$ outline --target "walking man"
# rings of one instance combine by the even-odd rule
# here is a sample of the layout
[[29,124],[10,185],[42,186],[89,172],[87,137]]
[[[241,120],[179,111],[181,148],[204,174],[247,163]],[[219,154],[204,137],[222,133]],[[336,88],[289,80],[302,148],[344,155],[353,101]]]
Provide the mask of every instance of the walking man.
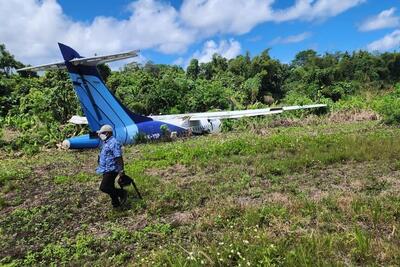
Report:
[[98,132],[98,137],[102,140],[102,144],[100,152],[98,159],[98,167],[96,171],[97,173],[102,174],[102,181],[100,186],[100,190],[110,196],[112,204],[114,208],[120,207],[126,201],[127,197],[127,192],[122,189],[117,189],[115,186],[115,178],[119,175],[124,175],[124,162],[123,162],[121,145],[113,135],[113,128],[109,125],[103,125]]

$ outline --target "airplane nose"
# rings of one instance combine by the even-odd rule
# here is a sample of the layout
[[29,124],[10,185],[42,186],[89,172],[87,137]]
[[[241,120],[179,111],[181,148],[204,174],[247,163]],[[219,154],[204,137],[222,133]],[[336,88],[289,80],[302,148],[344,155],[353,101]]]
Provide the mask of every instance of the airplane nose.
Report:
[[62,143],[62,147],[66,149],[69,149],[70,147],[70,141],[68,140],[64,140]]

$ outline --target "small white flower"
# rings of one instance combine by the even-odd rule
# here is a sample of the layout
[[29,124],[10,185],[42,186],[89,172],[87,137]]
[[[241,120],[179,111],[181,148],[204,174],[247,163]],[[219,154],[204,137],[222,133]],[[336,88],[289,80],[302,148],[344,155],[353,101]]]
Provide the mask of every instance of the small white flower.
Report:
[[247,265],[250,266],[250,262],[248,260]]
[[243,240],[243,243],[248,244],[249,244],[249,241],[247,240]]

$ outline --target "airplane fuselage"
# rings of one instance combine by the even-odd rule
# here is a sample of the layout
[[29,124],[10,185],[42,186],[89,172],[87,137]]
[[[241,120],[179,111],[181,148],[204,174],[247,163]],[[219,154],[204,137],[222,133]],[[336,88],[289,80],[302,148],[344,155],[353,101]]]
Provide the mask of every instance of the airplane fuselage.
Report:
[[[168,120],[162,121],[154,120],[137,123],[138,133],[134,136],[129,136],[129,131],[126,127],[114,128],[114,135],[121,144],[126,145],[135,143],[140,136],[146,140],[157,140],[163,138],[177,137],[193,135],[198,135],[221,132],[221,120],[217,119],[203,119],[198,121],[193,122],[178,120]],[[64,140],[61,147],[68,149],[77,149],[96,148],[100,146],[101,142],[95,132],[91,134],[88,134],[74,137]]]

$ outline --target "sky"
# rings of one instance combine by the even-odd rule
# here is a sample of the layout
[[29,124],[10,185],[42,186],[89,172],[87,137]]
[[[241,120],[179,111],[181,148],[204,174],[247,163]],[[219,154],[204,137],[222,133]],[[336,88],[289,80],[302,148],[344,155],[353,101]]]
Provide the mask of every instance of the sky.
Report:
[[290,63],[298,52],[308,49],[315,49],[320,55],[327,52],[365,50],[373,52],[400,51],[400,0],[179,0],[117,0],[109,1],[87,0],[0,0],[0,41],[17,59],[25,64],[35,65],[61,61],[61,56],[56,42],[64,43],[74,48],[83,56],[101,55],[140,49],[140,56],[134,60],[143,63],[149,60],[155,63],[174,64],[186,67],[192,58],[196,58],[201,62],[209,62],[215,52],[229,59],[248,52],[253,56],[257,55],[266,49],[270,49],[270,55],[284,63]]

